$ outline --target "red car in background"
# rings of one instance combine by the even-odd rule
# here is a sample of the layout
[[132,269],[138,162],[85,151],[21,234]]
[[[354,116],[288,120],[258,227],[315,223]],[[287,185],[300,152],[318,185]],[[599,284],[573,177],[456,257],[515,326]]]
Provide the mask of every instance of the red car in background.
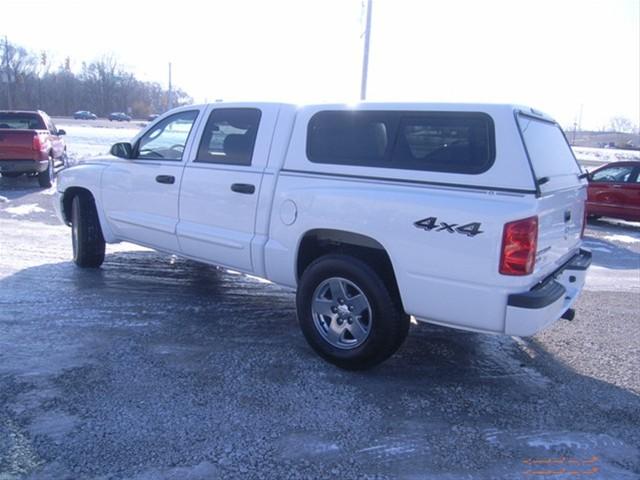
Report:
[[37,175],[40,186],[46,188],[51,186],[56,169],[64,166],[66,155],[66,148],[65,143],[61,136],[67,133],[63,130],[58,130],[48,115],[41,111],[0,111],[0,173],[4,177],[14,177],[24,174]]
[[587,215],[593,217],[605,216],[618,218],[630,221],[640,221],[640,161],[627,161],[610,163],[594,171],[589,174],[588,197],[586,207]]

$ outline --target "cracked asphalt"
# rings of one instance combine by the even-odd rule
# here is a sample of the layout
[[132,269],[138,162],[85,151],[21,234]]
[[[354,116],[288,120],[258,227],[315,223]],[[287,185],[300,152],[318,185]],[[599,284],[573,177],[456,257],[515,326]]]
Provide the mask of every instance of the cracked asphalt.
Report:
[[354,478],[388,479],[569,478],[640,479],[640,225],[606,220],[591,223],[587,231],[587,246],[594,249],[594,265],[573,322],[563,321],[535,337],[524,339],[468,333],[423,324],[413,325],[406,343],[396,355],[375,370],[357,373],[341,371],[319,359],[306,344],[297,326],[293,293],[270,283],[125,244],[108,247],[105,264],[98,271],[83,271],[72,266],[69,228],[58,224],[51,207],[52,191],[39,190],[34,179],[0,179],[0,479],[258,479]]

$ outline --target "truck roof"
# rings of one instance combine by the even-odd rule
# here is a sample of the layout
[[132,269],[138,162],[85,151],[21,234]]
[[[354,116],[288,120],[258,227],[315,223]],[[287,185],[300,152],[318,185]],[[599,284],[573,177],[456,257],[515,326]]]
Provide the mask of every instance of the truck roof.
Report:
[[222,101],[196,105],[190,107],[203,107],[211,105],[247,107],[259,105],[268,105],[284,107],[295,110],[318,110],[322,109],[339,110],[403,110],[407,111],[416,110],[457,111],[475,111],[492,112],[503,111],[518,112],[535,117],[554,122],[551,116],[543,112],[525,105],[502,103],[470,103],[436,102],[371,102],[367,101],[350,103],[316,103],[300,104],[281,102],[243,101]]

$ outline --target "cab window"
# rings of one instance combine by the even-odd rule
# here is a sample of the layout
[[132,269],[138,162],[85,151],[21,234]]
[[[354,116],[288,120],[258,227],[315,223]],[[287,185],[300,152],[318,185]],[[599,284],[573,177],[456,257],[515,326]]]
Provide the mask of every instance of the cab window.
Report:
[[179,161],[182,159],[187,141],[195,121],[198,115],[198,111],[192,110],[178,113],[170,116],[157,124],[150,130],[141,137],[137,144],[134,158],[139,159],[166,160]]

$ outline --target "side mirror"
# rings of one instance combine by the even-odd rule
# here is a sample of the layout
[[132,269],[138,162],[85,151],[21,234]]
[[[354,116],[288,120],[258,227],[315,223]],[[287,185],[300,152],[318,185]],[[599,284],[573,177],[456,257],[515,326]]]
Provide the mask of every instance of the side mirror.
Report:
[[133,154],[133,149],[132,145],[128,142],[120,142],[113,145],[110,150],[110,154],[117,157],[127,159],[131,159]]
[[58,129],[60,130],[57,130],[57,135],[59,136],[66,135],[66,131],[62,129]]

